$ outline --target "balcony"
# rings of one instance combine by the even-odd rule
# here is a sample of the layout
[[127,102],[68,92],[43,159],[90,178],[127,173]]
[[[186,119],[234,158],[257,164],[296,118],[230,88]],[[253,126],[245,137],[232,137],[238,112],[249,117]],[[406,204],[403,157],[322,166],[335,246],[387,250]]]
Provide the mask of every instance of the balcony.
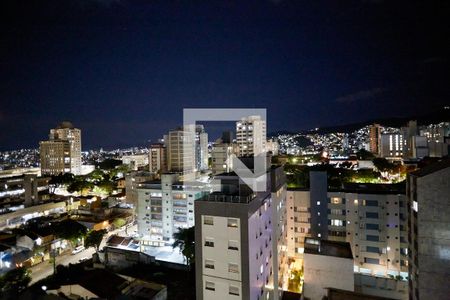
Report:
[[201,198],[202,201],[217,202],[238,203],[247,204],[251,202],[256,196],[256,194],[251,194],[247,196],[226,195],[222,194],[210,194]]

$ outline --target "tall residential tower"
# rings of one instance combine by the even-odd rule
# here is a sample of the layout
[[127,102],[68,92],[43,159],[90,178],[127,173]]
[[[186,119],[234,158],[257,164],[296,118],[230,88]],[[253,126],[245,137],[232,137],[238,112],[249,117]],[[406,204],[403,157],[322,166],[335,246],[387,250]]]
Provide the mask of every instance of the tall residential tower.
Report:
[[77,175],[81,174],[81,130],[76,128],[69,122],[65,121],[60,124],[54,129],[50,129],[49,140],[40,142],[40,150],[41,172],[44,175],[56,175],[62,173],[71,173]]

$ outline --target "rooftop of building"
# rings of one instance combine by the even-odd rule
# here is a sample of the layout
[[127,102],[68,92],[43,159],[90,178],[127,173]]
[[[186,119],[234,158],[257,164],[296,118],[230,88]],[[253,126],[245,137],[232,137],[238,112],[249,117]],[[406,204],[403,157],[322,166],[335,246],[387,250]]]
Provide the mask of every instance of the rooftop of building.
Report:
[[328,288],[327,299],[332,300],[390,300],[393,298],[387,298],[383,297],[364,294],[352,291],[343,290],[334,288]]
[[75,128],[73,124],[69,121],[64,121],[57,125],[56,129],[73,129]]
[[304,253],[307,254],[311,254],[329,256],[344,258],[353,259],[353,257],[350,245],[348,242],[342,242],[336,241],[324,240],[313,238],[305,238],[305,242]]
[[[172,189],[175,190],[183,190],[187,189],[192,190],[203,190],[203,187],[206,186],[206,183],[198,181],[177,181],[172,183]],[[162,188],[161,180],[148,180],[150,181],[146,181],[138,183],[138,188],[147,189],[156,189],[158,190]]]
[[415,176],[420,177],[426,176],[439,171],[450,167],[450,157],[446,157],[436,162],[430,164],[416,171],[411,173],[411,175]]
[[214,192],[207,195],[200,199],[201,201],[220,202],[236,203],[247,204],[251,202],[256,196],[256,193],[246,193],[246,192],[239,194],[241,193],[236,192],[232,193]]
[[343,187],[339,188],[329,188],[328,191],[331,192],[339,192],[356,193],[379,194],[406,194],[406,183],[404,182],[393,184],[385,184],[363,183],[344,183]]
[[[328,192],[342,192],[347,193],[370,194],[406,194],[406,186],[405,182],[394,184],[383,184],[361,183],[345,183],[343,187],[338,188],[334,187],[328,187]],[[308,191],[311,189],[308,187],[288,187],[288,191]]]

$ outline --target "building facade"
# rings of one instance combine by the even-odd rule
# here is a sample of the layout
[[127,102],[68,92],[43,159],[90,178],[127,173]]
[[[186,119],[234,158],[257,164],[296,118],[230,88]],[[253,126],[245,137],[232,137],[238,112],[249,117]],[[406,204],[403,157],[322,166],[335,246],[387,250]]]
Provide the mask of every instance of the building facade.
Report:
[[196,253],[196,291],[197,299],[281,299],[282,290],[286,287],[287,274],[286,265],[287,256],[285,243],[286,237],[285,199],[286,187],[283,168],[271,169],[266,192],[255,193],[233,173],[220,175],[216,178],[221,180],[221,191],[212,193],[207,197],[195,203]]
[[149,171],[155,173],[160,173],[165,172],[167,171],[166,152],[166,148],[164,144],[160,143],[155,143],[150,146],[149,153]]
[[381,126],[378,124],[374,124],[369,126],[369,151],[377,155],[380,153],[380,146],[381,130]]
[[198,171],[203,171],[208,169],[208,134],[206,133],[203,125],[199,124],[195,126],[195,170]]
[[63,122],[54,129],[50,129],[49,140],[40,142],[40,151],[41,173],[44,175],[57,175],[61,173],[71,173],[77,175],[81,175],[81,130],[76,128],[69,122]]
[[232,171],[233,165],[232,159],[233,155],[238,155],[239,151],[239,147],[234,143],[216,143],[212,146],[211,155],[211,167],[213,174],[227,173]]
[[177,232],[178,228],[188,228],[194,226],[195,222],[194,217],[194,202],[202,197],[209,192],[208,188],[204,183],[190,182],[183,182],[179,181],[179,175],[174,173],[166,173],[161,175],[161,180],[144,182],[138,184],[137,191],[137,217],[138,231],[141,241],[141,246],[144,248],[148,246],[162,246],[171,245],[173,241],[173,233]]
[[250,116],[246,118],[242,118],[240,121],[236,122],[236,141],[239,146],[240,156],[245,156],[258,155],[266,151],[266,121],[262,120],[260,116]]
[[410,247],[408,252],[409,258],[409,299],[447,299],[450,294],[450,221],[449,217],[450,213],[449,197],[450,193],[450,158],[433,164],[409,175],[407,180],[408,210],[408,219],[409,227],[408,238]]
[[135,154],[133,155],[123,155],[122,158],[122,163],[127,165],[129,166],[131,170],[137,171],[139,169],[144,167],[149,164],[149,156],[146,154]]
[[402,276],[405,280],[408,275],[408,263],[407,218],[406,197],[401,187],[397,190],[384,190],[378,185],[355,186],[340,190],[327,190],[326,177],[325,172],[312,172],[310,190],[289,190],[287,198],[288,232],[288,249],[290,257],[300,262],[295,262],[296,268],[300,265],[303,258],[304,246],[303,241],[305,237],[312,237],[336,241],[349,242],[354,258],[354,272],[379,276]]
[[165,140],[167,147],[167,158],[168,170],[171,172],[180,172],[189,173],[195,171],[195,135],[189,130],[181,128],[174,130],[170,131]]
[[271,152],[273,156],[277,156],[279,153],[279,144],[277,140],[275,139],[270,139],[266,141],[266,152]]
[[403,157],[403,145],[404,147],[403,139],[403,135],[401,134],[389,133],[391,134],[382,134],[381,136],[380,149],[380,156],[384,158],[399,158]]
[[341,290],[354,291],[353,258],[349,243],[330,241],[313,238],[306,238],[304,244],[305,244],[304,261],[303,265],[304,269],[304,282],[303,295],[305,299],[326,299],[327,292],[327,288],[337,288]]

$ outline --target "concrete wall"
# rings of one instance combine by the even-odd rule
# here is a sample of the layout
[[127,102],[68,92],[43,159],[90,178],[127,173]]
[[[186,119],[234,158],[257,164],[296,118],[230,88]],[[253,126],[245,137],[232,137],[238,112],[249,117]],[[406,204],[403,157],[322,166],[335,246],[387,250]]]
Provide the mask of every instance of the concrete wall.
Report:
[[425,176],[417,178],[417,200],[418,204],[417,221],[417,239],[418,268],[419,272],[418,279],[419,299],[446,299],[450,294],[450,203],[450,167]]
[[321,255],[319,255],[304,253],[304,287],[303,294],[305,299],[320,300],[327,295],[326,287],[331,287],[344,290],[354,291],[354,284],[353,261],[354,260],[350,259]]

